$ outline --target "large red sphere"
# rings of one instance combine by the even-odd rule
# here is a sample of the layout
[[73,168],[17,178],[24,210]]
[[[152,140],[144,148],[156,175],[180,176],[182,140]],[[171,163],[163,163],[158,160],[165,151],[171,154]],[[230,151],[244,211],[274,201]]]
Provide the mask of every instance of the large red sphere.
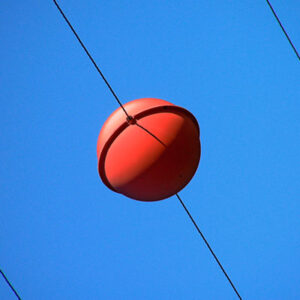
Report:
[[201,150],[198,124],[194,116],[186,110],[161,99],[149,98],[142,98],[126,103],[124,107],[130,116],[135,119],[129,123],[123,110],[119,108],[107,119],[100,132],[97,145],[98,167],[99,174],[103,182],[112,190],[137,200],[146,201],[155,201],[164,199],[175,194],[187,185],[196,171],[200,158]]

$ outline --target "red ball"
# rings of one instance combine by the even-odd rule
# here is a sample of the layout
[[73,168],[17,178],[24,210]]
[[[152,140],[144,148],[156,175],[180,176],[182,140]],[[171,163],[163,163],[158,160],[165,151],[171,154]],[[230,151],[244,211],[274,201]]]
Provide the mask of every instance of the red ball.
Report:
[[201,149],[198,123],[194,116],[185,109],[174,105],[164,100],[152,98],[142,98],[126,103],[124,107],[128,113],[134,119],[128,120],[123,110],[119,108],[106,120],[100,132],[97,145],[98,167],[99,174],[103,182],[112,190],[137,200],[146,201],[155,201],[167,198],[175,194],[187,185],[196,171],[200,160]]

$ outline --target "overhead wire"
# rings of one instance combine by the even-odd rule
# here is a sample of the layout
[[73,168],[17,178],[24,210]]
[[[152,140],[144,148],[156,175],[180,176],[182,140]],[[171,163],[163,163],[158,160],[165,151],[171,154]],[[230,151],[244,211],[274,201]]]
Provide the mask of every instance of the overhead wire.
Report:
[[1,273],[4,279],[10,288],[14,293],[19,300],[21,300],[21,298],[15,289],[6,276],[2,270],[0,268],[0,273]]
[[266,0],[267,3],[272,12],[278,23],[285,35],[290,44],[296,55],[299,60],[300,60],[300,56],[296,48],[290,38],[288,34],[285,29],[276,13],[271,4],[269,0]]
[[109,89],[112,94],[124,112],[127,117],[127,119],[131,119],[132,118],[128,113],[121,102],[109,83],[93,58],[85,46],[75,30],[62,10],[58,4],[56,0],[53,0],[54,3],[62,16],[68,25],[80,44],[83,49],[89,58],[100,75]]
[[[199,228],[196,222],[189,211],[181,198],[177,192],[175,195],[181,204],[187,214],[198,232],[203,240],[205,244],[211,253],[228,281],[236,294],[240,300],[242,300],[241,296],[240,295],[232,281],[222,265],[220,261],[212,249],[210,245],[202,232]],[[147,129],[143,126],[137,123],[135,124],[139,127],[154,138],[161,144],[166,148],[167,147],[165,143],[149,130]]]
[[156,136],[150,131],[143,126],[136,122],[136,125],[146,132],[146,133],[150,135],[154,138],[162,145],[165,147],[167,147],[165,143],[160,139]]
[[[177,192],[175,195],[181,204],[187,214],[198,232],[203,240],[205,244],[211,253],[228,281],[236,294],[240,300],[242,300],[241,296],[240,295],[232,281],[222,265],[220,261],[212,249],[210,245],[202,232],[199,228],[196,222],[189,211],[181,198]],[[154,138],[161,144],[166,148],[167,146],[165,143],[149,130],[143,126],[137,123],[133,125],[137,125],[139,127]]]
[[[85,46],[75,30],[62,10],[58,4],[56,0],[53,0],[54,3],[62,16],[68,25],[83,49],[89,58],[107,86],[110,91],[125,114],[129,123],[133,118],[129,114],[107,80],[95,61]],[[222,265],[201,231],[187,208],[178,193],[175,194],[184,209],[188,215],[196,229],[205,243],[207,247],[213,256],[225,276],[233,289],[240,300],[242,299],[236,288]],[[300,56],[297,50],[285,29],[276,13],[271,4],[269,0],[266,0],[267,3],[281,28],[294,51],[298,59],[300,60]],[[2,270],[0,268],[0,273],[10,288],[14,293],[19,300],[21,300],[21,298]],[[164,146],[166,145],[157,137],[147,129],[135,121],[133,125],[136,125],[153,137]]]
[[240,300],[242,300],[242,299],[235,286],[231,280],[227,273],[222,265],[214,252],[203,234],[199,228],[197,224],[187,208],[181,198],[177,192],[176,195],[176,196],[180,202],[186,212],[191,220],[196,229],[205,243],[207,247],[211,253],[221,269],[223,273],[229,282],[231,286]]
[[[165,147],[167,146],[155,135],[151,131],[147,129],[143,126],[139,124],[137,120],[130,116],[118,98],[108,82],[99,68],[87,49],[81,40],[78,35],[69,21],[56,1],[57,0],[53,0],[56,6],[63,17],[72,31],[82,47],[103,79],[108,87],[120,106],[123,110],[127,117],[127,121],[129,124],[138,126],[141,129],[154,138],[161,144]],[[183,202],[181,198],[177,193],[176,195],[181,204],[193,223],[208,248],[215,259],[219,266],[240,300],[242,299],[234,285],[219,260],[215,254],[207,241],[193,218]]]
[[[196,222],[189,211],[181,198],[177,192],[176,196],[179,201],[187,214],[198,232],[217,263],[228,281],[236,294],[240,300],[242,300],[241,296],[240,295],[232,281],[222,265],[220,261],[212,249],[201,230],[199,228]],[[165,147],[167,147],[165,143],[149,130],[147,129],[143,126],[137,123],[135,124],[139,127],[154,138],[161,144]]]

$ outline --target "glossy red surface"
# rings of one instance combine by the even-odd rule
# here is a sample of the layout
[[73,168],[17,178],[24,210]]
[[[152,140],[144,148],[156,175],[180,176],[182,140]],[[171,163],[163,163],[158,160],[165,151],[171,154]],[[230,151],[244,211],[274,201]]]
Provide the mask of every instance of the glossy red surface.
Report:
[[[129,125],[124,113],[120,107],[107,119],[100,132],[97,145],[98,168],[101,179],[110,189],[134,199],[144,201],[155,201],[167,198],[180,191],[192,178],[197,168],[200,158],[201,149],[199,135],[199,126],[193,115],[186,110],[161,99],[149,98],[142,98],[130,102],[124,105],[127,112],[136,119],[139,126],[135,124]],[[155,136],[154,138],[149,132]],[[155,137],[161,141],[160,143]]]

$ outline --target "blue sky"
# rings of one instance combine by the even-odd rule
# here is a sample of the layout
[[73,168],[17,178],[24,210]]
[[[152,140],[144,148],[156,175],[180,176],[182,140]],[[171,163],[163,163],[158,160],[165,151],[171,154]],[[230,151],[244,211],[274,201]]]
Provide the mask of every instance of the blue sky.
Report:
[[[121,100],[125,102],[142,97],[162,98],[190,110],[198,120],[201,129],[202,157],[197,173],[191,182],[180,194],[244,299],[299,299],[300,240],[299,157],[300,65],[265,1],[157,1],[132,1],[60,0],[60,4]],[[0,266],[25,300],[82,299],[237,299],[234,293],[175,197],[155,203],[141,203],[112,192],[103,185],[97,173],[96,142],[102,124],[118,106],[51,1],[2,1],[0,6],[1,70],[0,167]],[[299,21],[300,3],[295,0],[284,1],[274,0],[273,5],[296,46],[300,47]],[[16,299],[1,278],[0,283],[0,300]]]

